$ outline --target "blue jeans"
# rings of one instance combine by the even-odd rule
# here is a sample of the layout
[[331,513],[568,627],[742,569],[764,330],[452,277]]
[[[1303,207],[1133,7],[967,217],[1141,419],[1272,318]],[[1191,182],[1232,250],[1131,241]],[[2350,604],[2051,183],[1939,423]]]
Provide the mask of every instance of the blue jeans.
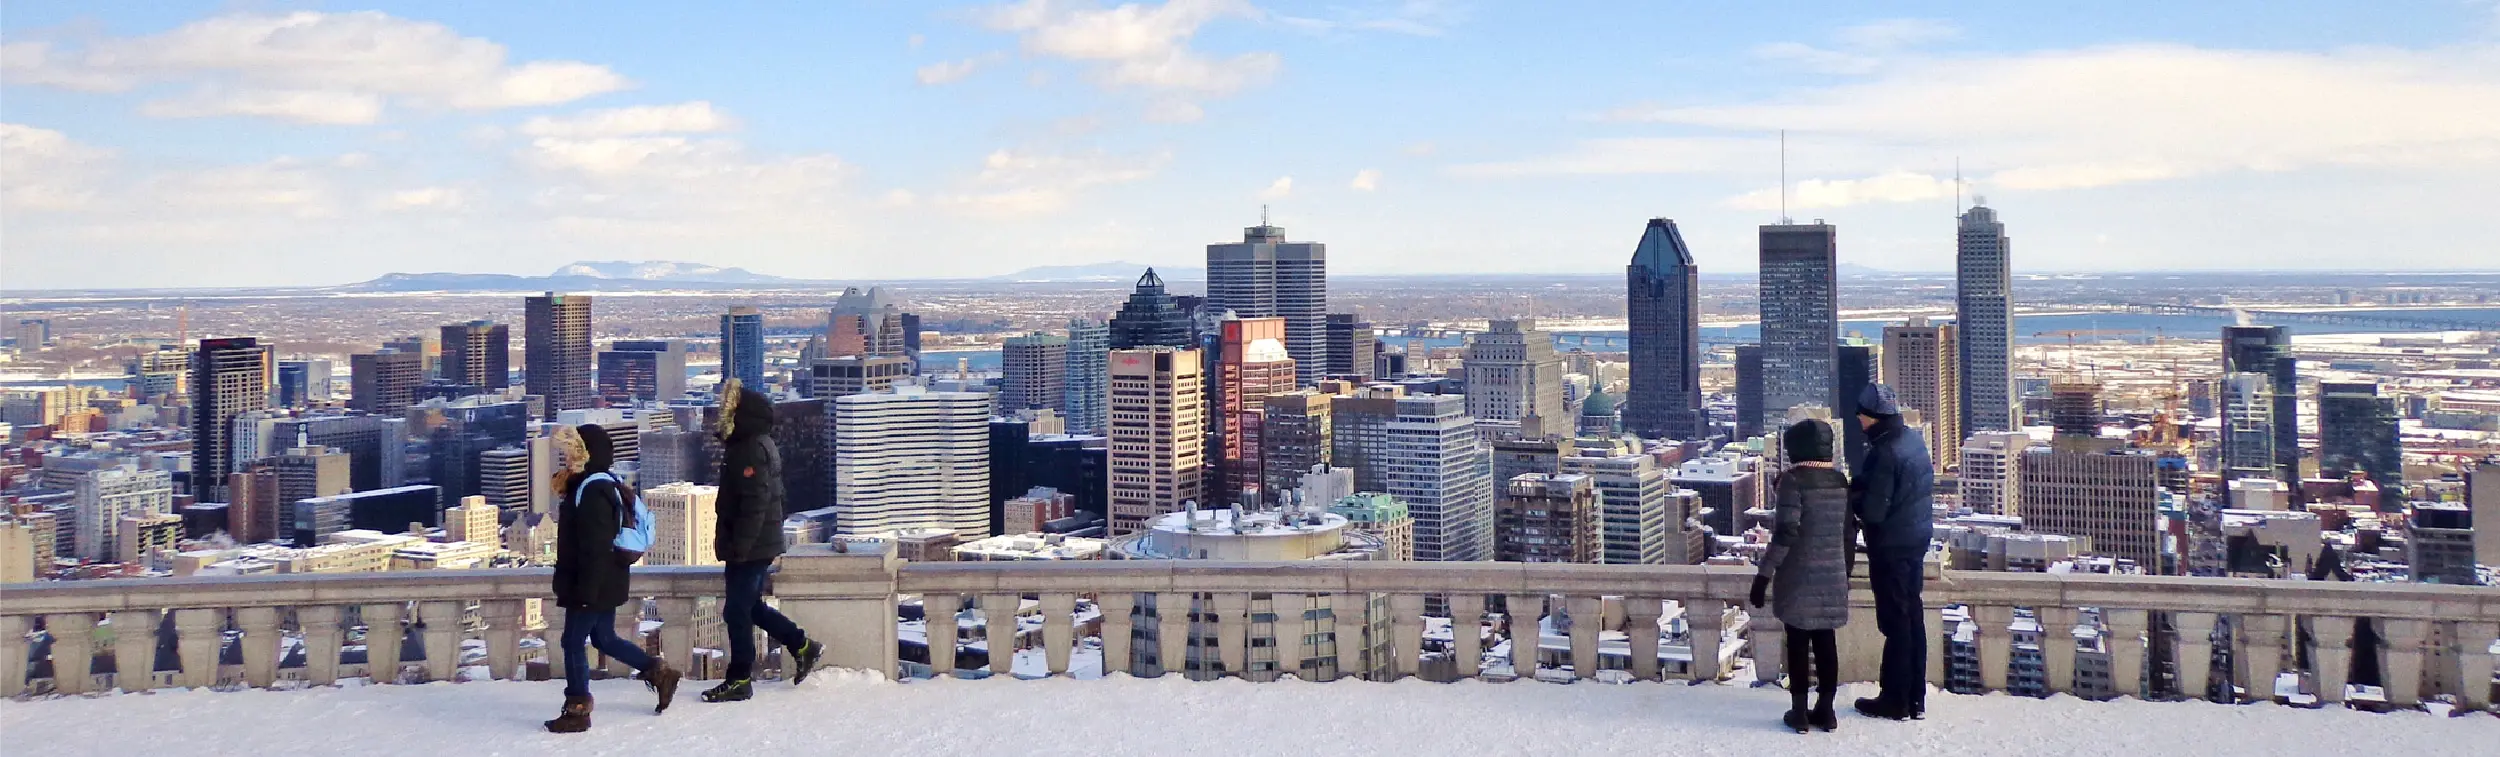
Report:
[[1922,598],[1923,554],[1898,555],[1885,552],[1870,552],[1868,562],[1869,584],[1875,599],[1877,624],[1884,638],[1879,678],[1881,691],[1878,699],[1895,706],[1923,707],[1927,664],[1927,630]]
[[588,683],[592,664],[584,647],[591,646],[638,671],[649,670],[654,662],[641,647],[617,636],[614,631],[617,614],[615,610],[590,610],[566,609],[561,641],[565,655],[566,696],[589,696]]
[[802,649],[808,642],[803,630],[764,601],[764,590],[772,564],[771,560],[726,563],[724,571],[725,583],[722,611],[730,648],[730,660],[725,677],[732,681],[750,679],[755,658],[754,628],[762,627],[771,638],[789,649]]

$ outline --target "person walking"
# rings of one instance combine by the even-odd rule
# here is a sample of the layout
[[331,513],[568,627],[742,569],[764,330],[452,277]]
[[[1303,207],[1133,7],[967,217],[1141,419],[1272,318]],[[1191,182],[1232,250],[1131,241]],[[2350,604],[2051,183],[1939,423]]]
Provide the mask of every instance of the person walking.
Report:
[[615,541],[634,513],[632,494],[609,470],[613,457],[613,442],[601,426],[558,427],[551,437],[564,463],[553,484],[562,497],[557,510],[557,546],[553,579],[556,602],[563,610],[563,629],[560,639],[564,652],[565,700],[558,718],[544,722],[549,732],[576,733],[589,730],[594,702],[588,688],[591,665],[588,647],[630,666],[657,695],[656,712],[664,712],[670,705],[682,674],[616,634],[617,608],[630,600],[630,566],[642,555],[619,550]]
[[1921,597],[1924,559],[1932,539],[1932,462],[1924,440],[1905,426],[1890,386],[1871,384],[1861,389],[1857,421],[1866,432],[1868,449],[1854,472],[1849,487],[1850,509],[1862,528],[1879,629],[1884,637],[1878,697],[1857,699],[1855,708],[1864,715],[1897,720],[1923,718],[1925,705],[1928,631]]
[[[1848,550],[1846,537],[1849,505],[1848,481],[1835,467],[1832,454],[1834,435],[1828,423],[1808,419],[1791,426],[1782,435],[1783,447],[1792,466],[1775,480],[1775,524],[1771,544],[1761,562],[1750,593],[1752,607],[1764,608],[1767,589],[1774,614],[1786,629],[1785,650],[1792,705],[1782,722],[1799,733],[1807,733],[1809,726],[1829,732],[1838,726],[1833,702],[1839,683],[1836,630],[1848,622]],[[1808,710],[1808,682],[1813,682],[1816,699]]]
[[793,684],[802,682],[821,660],[822,643],[810,640],[800,627],[763,601],[771,568],[786,547],[781,531],[785,498],[779,452],[771,436],[774,419],[771,399],[731,378],[723,384],[717,433],[725,443],[716,508],[715,549],[724,566],[725,589],[721,606],[731,652],[724,682],[701,694],[706,702],[744,701],[753,697],[752,672],[756,655],[753,631],[759,627],[790,651]]

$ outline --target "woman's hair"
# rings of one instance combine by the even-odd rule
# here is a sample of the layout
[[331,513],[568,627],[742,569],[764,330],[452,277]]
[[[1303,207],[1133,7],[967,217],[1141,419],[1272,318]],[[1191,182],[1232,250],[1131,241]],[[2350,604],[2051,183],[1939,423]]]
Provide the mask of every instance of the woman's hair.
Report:
[[587,447],[576,429],[570,426],[557,426],[549,435],[559,463],[551,475],[549,488],[560,500],[571,497],[572,493],[568,487],[572,477],[586,469],[589,458]]

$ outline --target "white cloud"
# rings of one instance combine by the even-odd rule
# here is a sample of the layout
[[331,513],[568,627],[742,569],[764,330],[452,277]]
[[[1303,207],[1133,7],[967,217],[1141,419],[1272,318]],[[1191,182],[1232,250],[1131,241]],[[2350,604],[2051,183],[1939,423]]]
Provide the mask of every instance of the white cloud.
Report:
[[926,37],[922,34],[915,33],[908,36],[906,41],[908,49],[917,50],[921,48],[926,42]]
[[0,212],[12,213],[80,210],[91,206],[97,199],[96,184],[114,156],[110,151],[76,142],[61,132],[13,123],[0,123],[0,175],[7,179],[0,183]]
[[1861,75],[1871,73],[1884,66],[1889,56],[1904,50],[1957,38],[1961,29],[1947,22],[1927,19],[1902,18],[1881,20],[1839,29],[1832,35],[1840,47],[1833,49],[1791,41],[1772,43],[1755,47],[1752,52],[1755,57],[1788,64],[1812,72],[1841,75]]
[[457,188],[436,186],[395,191],[378,198],[375,203],[376,209],[388,211],[446,210],[458,210],[467,207],[466,194]]
[[1144,180],[1157,174],[1170,156],[1120,157],[1103,154],[1063,155],[1002,150],[993,151],[983,159],[982,170],[961,189],[935,198],[942,207],[984,216],[1029,216],[1057,211],[1068,207],[1080,193],[1091,188]]
[[1381,172],[1375,169],[1362,169],[1357,172],[1348,185],[1350,189],[1367,192],[1374,191],[1378,188],[1381,177]]
[[[1731,132],[1751,135],[1592,139],[1550,156],[1454,167],[1456,175],[1699,173],[1760,175],[1775,158],[1771,132],[1788,128],[1792,155],[1818,175],[1890,177],[1903,170],[1933,170],[1959,156],[1969,159],[1981,189],[2042,190],[2096,187],[2244,171],[2278,172],[2340,166],[2431,172],[2500,163],[2500,48],[2454,49],[2419,53],[2361,49],[2316,53],[2206,49],[2171,45],[2130,45],[1983,57],[1912,57],[1889,63],[1872,78],[1762,101],[1627,109],[1613,119],[1662,124],[1685,132]],[[1855,202],[1925,198],[1902,181],[1828,180],[1824,189]]]
[[989,7],[980,17],[989,28],[1019,34],[1023,51],[1033,55],[1091,63],[1096,80],[1105,86],[1225,94],[1268,81],[1282,65],[1275,53],[1253,52],[1223,58],[1211,57],[1189,47],[1200,27],[1224,17],[1256,17],[1258,9],[1243,0],[1169,0],[1158,7],[1129,3],[1108,9],[1042,0]]
[[190,85],[190,94],[150,102],[142,112],[159,117],[242,115],[327,124],[371,123],[378,119],[386,103],[434,108],[487,109],[556,104],[625,88],[629,82],[604,66],[572,61],[509,62],[504,46],[482,38],[465,37],[446,26],[368,11],[347,13],[230,14],[204,19],[155,35],[99,38],[70,51],[40,40],[0,45],[0,63],[10,82],[91,91],[122,91],[149,84]]
[[1193,123],[1203,120],[1205,114],[1203,108],[1195,103],[1184,100],[1162,100],[1149,105],[1144,113],[1148,121],[1159,123]]
[[522,134],[537,137],[593,138],[653,134],[718,132],[734,129],[737,124],[733,118],[706,101],[693,101],[670,105],[640,106],[589,111],[562,118],[543,116],[531,118],[518,128]]
[[1792,64],[1803,69],[1820,73],[1852,75],[1869,73],[1881,66],[1882,60],[1873,56],[1822,48],[1795,42],[1780,42],[1758,46],[1751,52],[1755,57]]
[[944,61],[921,67],[915,73],[916,82],[926,87],[953,83],[969,77],[983,68],[1004,60],[1006,56],[1001,53],[991,53],[955,61]]
[[[1806,210],[1834,208],[1877,202],[1910,202],[1942,199],[1953,195],[1953,183],[1949,177],[1937,177],[1920,173],[1900,171],[1859,179],[1809,179],[1797,183],[1788,196],[1786,207],[1792,210]],[[1779,210],[1782,206],[1781,196],[1777,187],[1747,193],[1727,201],[1730,207],[1749,210]]]
[[1920,46],[1958,38],[1962,32],[1957,26],[1941,20],[1908,18],[1881,20],[1844,28],[1835,33],[1834,37],[1843,44],[1854,48],[1870,50],[1891,50]]
[[1371,31],[1420,36],[1441,36],[1451,27],[1464,20],[1465,13],[1451,3],[1434,0],[1394,0],[1390,2],[1374,2],[1365,7],[1332,6],[1328,18],[1290,16],[1270,12],[1267,19],[1292,27],[1319,33],[1342,31]]
[[1291,195],[1293,187],[1293,179],[1289,176],[1277,178],[1266,188],[1259,193],[1260,198],[1270,200],[1281,199]]

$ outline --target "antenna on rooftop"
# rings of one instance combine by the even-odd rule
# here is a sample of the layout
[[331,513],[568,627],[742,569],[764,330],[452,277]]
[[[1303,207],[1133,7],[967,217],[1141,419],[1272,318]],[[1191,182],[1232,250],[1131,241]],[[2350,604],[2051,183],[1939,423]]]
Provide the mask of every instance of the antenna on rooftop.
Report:
[[1261,221],[1260,225],[1264,227],[1270,225],[1269,216],[1269,207],[1266,203],[1261,205]]
[[1960,162],[1957,156],[1955,160],[1954,178],[1955,198],[1955,214],[1957,218],[1963,210],[1961,195],[1963,184]]
[[1780,223],[1785,224],[1790,222],[1788,211],[1788,185],[1786,179],[1786,172],[1787,166],[1785,148],[1785,130],[1781,129],[1779,133],[1779,161],[1780,169],[1779,182],[1780,204]]

